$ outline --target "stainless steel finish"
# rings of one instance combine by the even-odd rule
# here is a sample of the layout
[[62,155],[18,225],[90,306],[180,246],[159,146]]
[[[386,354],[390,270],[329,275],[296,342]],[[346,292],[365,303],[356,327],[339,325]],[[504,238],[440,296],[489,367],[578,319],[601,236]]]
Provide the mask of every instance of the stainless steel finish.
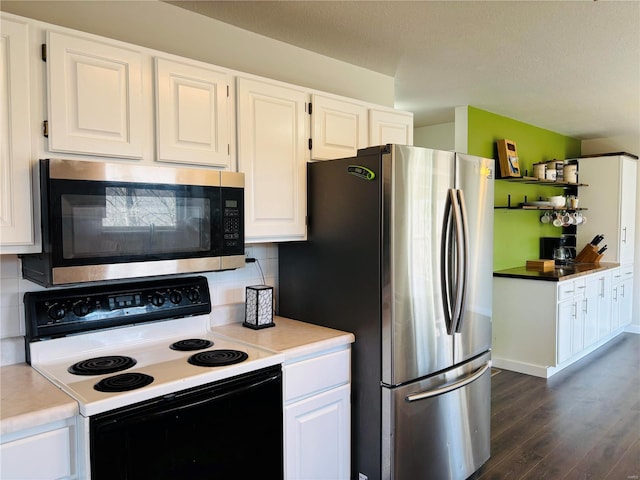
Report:
[[467,377],[447,385],[434,390],[430,390],[410,395],[406,397],[406,401],[411,402],[417,401],[438,396],[463,387],[473,382],[487,371],[491,366],[491,361],[489,361],[481,367],[478,370]]
[[177,167],[153,166],[128,163],[111,163],[96,161],[88,161],[57,159],[50,159],[50,177],[58,179],[79,180],[137,182],[144,183],[193,185],[242,187],[244,183],[244,174],[233,172],[222,172],[217,170]]
[[491,324],[492,308],[493,236],[494,160],[456,153],[456,188],[464,192],[465,204],[465,216],[468,234],[467,244],[468,250],[468,261],[466,277],[467,284],[461,321],[454,335],[454,362],[460,363],[490,349],[491,345]]
[[95,281],[110,280],[185,273],[194,273],[224,270],[245,267],[245,256],[237,255],[224,257],[207,257],[146,262],[132,262],[126,263],[63,267],[53,268],[53,284],[60,285]]
[[244,188],[244,173],[224,171],[220,171],[220,187],[229,187]]
[[459,261],[462,264],[458,268],[459,275],[458,284],[459,291],[457,297],[457,320],[455,330],[456,333],[460,333],[463,325],[465,304],[468,285],[469,240],[470,241],[467,218],[467,212],[463,190],[457,190],[457,197],[460,213],[460,227],[462,235],[457,250]]
[[388,318],[387,323],[382,324],[383,332],[382,382],[387,385],[397,385],[447,368],[453,364],[453,344],[447,332],[440,283],[440,249],[438,241],[444,220],[445,204],[449,188],[454,182],[454,153],[394,145],[391,157],[390,177],[384,179],[383,210],[383,231],[388,231],[388,238],[383,238],[383,273],[383,278],[390,277],[390,285],[383,284],[383,295],[390,298],[383,305],[383,319]]
[[[383,415],[382,436],[383,461],[381,478],[397,480],[432,479],[444,479],[465,480],[490,457],[490,446],[488,440],[490,432],[490,357],[488,353],[470,362],[421,381],[397,388],[382,388]],[[408,402],[407,398],[422,393],[425,397],[418,401]],[[461,387],[448,389],[459,382],[465,382]],[[469,375],[474,378],[467,384]],[[425,392],[435,392],[429,397]]]
[[[353,479],[362,475],[372,480],[401,480],[412,479],[465,480],[489,458],[491,309],[492,303],[493,160],[409,146],[391,145],[362,149],[357,157],[309,164],[310,220],[309,241],[279,246],[280,313],[315,324],[353,331],[358,339],[353,348]],[[357,178],[347,173],[349,165],[360,165],[376,173],[374,179]]]

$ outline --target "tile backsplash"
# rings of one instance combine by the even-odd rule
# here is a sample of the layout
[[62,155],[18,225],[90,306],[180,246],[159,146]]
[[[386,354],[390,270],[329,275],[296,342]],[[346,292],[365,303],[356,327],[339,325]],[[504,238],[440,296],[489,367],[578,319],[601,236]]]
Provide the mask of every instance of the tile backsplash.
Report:
[[[250,285],[265,284],[272,286],[277,290],[278,255],[277,244],[254,244],[246,247],[247,255],[256,259],[256,263],[249,263],[243,268],[235,270],[219,272],[211,272],[204,274],[208,279],[213,307],[210,320],[212,326],[244,321],[244,313],[245,287]],[[25,292],[43,290],[44,288],[32,282],[22,279],[20,260],[17,255],[0,255],[0,366],[24,362],[24,340],[25,328],[24,307],[22,299]]]

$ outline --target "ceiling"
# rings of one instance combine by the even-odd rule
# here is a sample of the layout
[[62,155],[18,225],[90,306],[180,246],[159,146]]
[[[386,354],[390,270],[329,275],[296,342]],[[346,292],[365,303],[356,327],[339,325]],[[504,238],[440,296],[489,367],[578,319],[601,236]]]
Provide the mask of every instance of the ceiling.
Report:
[[467,1],[267,1],[214,1],[199,0],[167,2],[229,24],[312,51],[394,77],[396,108],[413,112],[416,127],[454,121],[455,106],[468,105],[580,139],[605,138],[619,136],[640,136],[640,0],[622,1],[609,0]]

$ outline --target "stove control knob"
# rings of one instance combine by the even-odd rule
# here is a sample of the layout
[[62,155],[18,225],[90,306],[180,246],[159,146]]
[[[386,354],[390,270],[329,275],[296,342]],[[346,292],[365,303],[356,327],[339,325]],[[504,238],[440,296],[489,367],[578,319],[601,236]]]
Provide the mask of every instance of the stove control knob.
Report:
[[53,304],[48,310],[48,315],[51,319],[56,320],[61,320],[65,315],[65,308],[61,305],[57,304]]
[[182,300],[182,293],[176,290],[175,290],[170,293],[169,297],[170,301],[174,304],[179,304]]
[[190,288],[187,293],[187,298],[190,300],[188,301],[194,302],[198,301],[200,297],[199,292],[196,288]]
[[151,299],[151,303],[156,306],[158,307],[163,305],[165,301],[165,296],[161,293],[157,292],[152,295]]
[[74,304],[73,309],[74,314],[79,317],[83,317],[87,315],[89,312],[89,306],[85,301],[81,300]]

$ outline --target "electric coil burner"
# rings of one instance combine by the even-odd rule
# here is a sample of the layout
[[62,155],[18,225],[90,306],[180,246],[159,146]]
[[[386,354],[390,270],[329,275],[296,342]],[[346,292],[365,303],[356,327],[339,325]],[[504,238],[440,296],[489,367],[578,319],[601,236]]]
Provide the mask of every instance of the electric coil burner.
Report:
[[98,357],[80,361],[72,365],[68,368],[69,373],[77,375],[96,375],[112,373],[130,368],[136,365],[136,360],[130,357],[124,356],[112,356]]
[[179,351],[190,351],[199,350],[211,347],[214,343],[212,341],[204,339],[184,339],[186,340],[181,340],[170,345],[171,349]]
[[145,374],[134,372],[129,372],[105,378],[97,383],[94,387],[96,391],[105,392],[123,392],[141,388],[150,384],[154,381],[153,377]]
[[188,362],[193,365],[208,367],[231,365],[237,363],[245,361],[249,355],[242,351],[223,349],[225,350],[213,350],[197,353],[188,358]]

